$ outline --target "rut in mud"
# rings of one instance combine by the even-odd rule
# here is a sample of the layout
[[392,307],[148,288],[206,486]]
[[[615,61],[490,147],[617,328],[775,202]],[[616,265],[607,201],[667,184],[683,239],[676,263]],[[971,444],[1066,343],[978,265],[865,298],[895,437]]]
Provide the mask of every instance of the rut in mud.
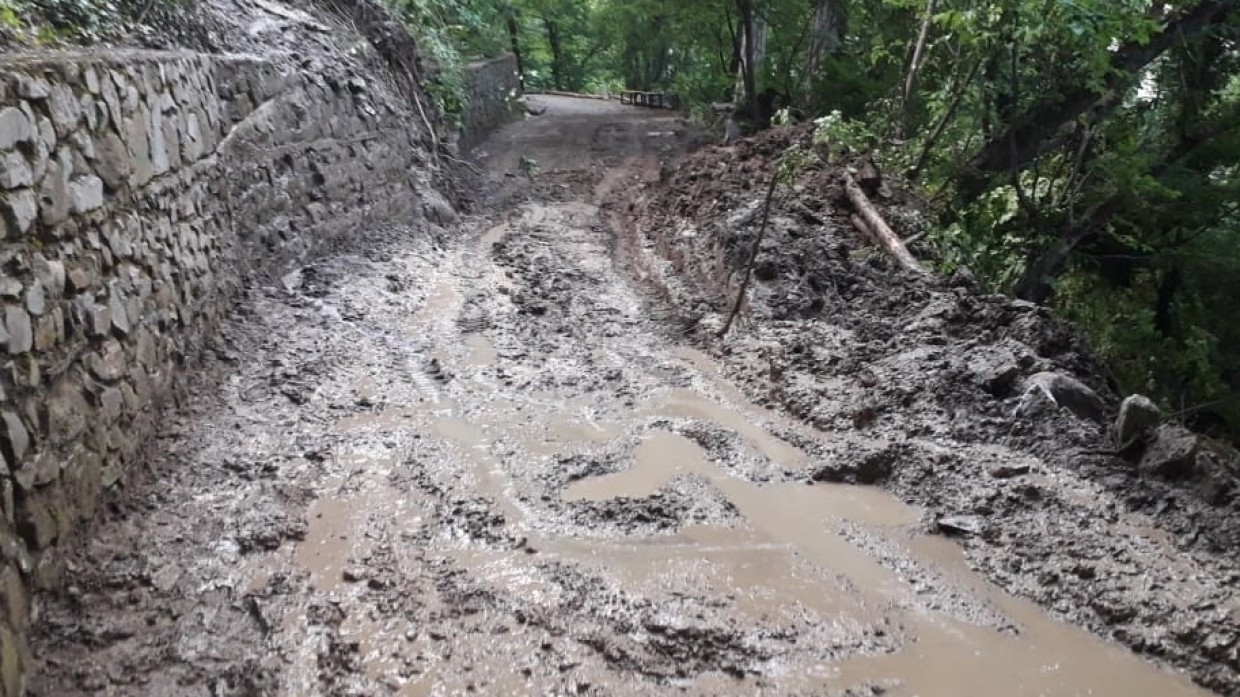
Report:
[[[462,223],[460,230],[373,229],[355,251],[302,268],[275,287],[251,288],[211,363],[224,380],[204,385],[152,444],[149,486],[74,559],[70,585],[44,607],[34,653],[43,661],[34,692],[48,697],[93,694],[159,695],[746,694],[1068,695],[1200,694],[1186,678],[1165,672],[1001,592],[970,572],[954,542],[922,533],[921,513],[875,489],[809,482],[822,461],[840,453],[832,436],[755,406],[723,377],[713,358],[681,345],[663,307],[629,279],[612,201],[639,181],[657,177],[660,156],[684,147],[694,136],[677,119],[594,101],[546,98],[548,113],[502,131],[485,147],[491,213]],[[523,157],[538,163],[532,177],[521,173]]]

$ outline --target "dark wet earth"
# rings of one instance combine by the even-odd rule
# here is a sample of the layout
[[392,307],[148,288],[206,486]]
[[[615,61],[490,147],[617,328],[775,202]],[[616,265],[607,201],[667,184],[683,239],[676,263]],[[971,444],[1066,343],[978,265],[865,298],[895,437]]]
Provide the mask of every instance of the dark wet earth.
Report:
[[[35,650],[41,666],[36,695],[641,695],[1205,695],[1189,681],[1008,595],[970,571],[955,541],[925,533],[922,512],[877,489],[811,481],[825,458],[876,444],[844,442],[749,402],[708,355],[683,345],[658,301],[631,282],[610,203],[638,180],[657,177],[659,158],[692,138],[681,121],[606,103],[550,99],[547,115],[512,125],[486,146],[489,210],[451,229],[375,229],[354,251],[297,270],[272,287],[251,289],[209,362],[218,376],[166,423],[152,449],[147,487],[71,562],[66,589],[43,605]],[[520,171],[523,156],[538,163],[531,177]]]

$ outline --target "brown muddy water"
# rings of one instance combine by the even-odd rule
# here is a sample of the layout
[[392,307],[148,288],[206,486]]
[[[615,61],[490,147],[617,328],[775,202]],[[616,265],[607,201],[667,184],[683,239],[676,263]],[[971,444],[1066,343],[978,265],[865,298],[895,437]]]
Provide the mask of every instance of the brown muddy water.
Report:
[[[293,293],[272,288],[251,301],[254,322],[231,338],[248,356],[222,388],[205,393],[160,443],[170,467],[157,503],[117,521],[80,560],[83,581],[72,599],[50,602],[40,646],[45,671],[35,694],[230,695],[717,695],[1205,695],[1188,680],[1002,592],[970,570],[954,540],[928,534],[924,513],[877,489],[809,482],[820,452],[840,445],[833,437],[751,404],[710,358],[672,340],[647,297],[614,262],[612,229],[597,193],[649,175],[661,149],[678,147],[681,122],[604,103],[551,99],[548,115],[510,127],[487,146],[497,207],[447,244],[395,233],[371,252],[317,264]],[[541,161],[533,182],[511,175],[521,154]],[[176,570],[175,582],[152,583],[159,570]]]

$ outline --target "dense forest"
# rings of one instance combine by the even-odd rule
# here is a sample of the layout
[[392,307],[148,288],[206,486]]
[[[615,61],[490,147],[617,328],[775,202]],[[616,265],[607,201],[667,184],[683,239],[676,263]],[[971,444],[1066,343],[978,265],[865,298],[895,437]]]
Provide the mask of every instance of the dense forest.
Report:
[[[969,273],[984,287],[1052,306],[1088,331],[1120,390],[1149,393],[1191,424],[1222,434],[1240,435],[1240,323],[1231,314],[1240,304],[1240,175],[1235,164],[1240,153],[1240,0],[1200,0],[1171,4],[1140,0],[461,0],[385,0],[413,31],[437,69],[434,91],[442,111],[450,115],[462,108],[462,67],[471,60],[510,51],[517,53],[526,88],[601,92],[624,88],[675,91],[696,118],[706,118],[711,103],[732,102],[748,128],[765,128],[772,121],[812,121],[835,142],[871,152],[887,176],[904,179],[928,201],[939,271]],[[69,27],[96,39],[113,17],[146,18],[185,3],[167,0],[0,0],[0,25],[12,33],[40,19],[39,40],[54,40]]]
[[1052,306],[1088,331],[1120,390],[1151,393],[1170,411],[1203,429],[1234,435],[1240,431],[1240,327],[1233,314],[1240,305],[1240,174],[1236,167],[1240,151],[1240,0],[1210,0],[1172,4],[1130,0],[391,0],[446,64],[508,49],[519,54],[527,87],[595,91],[623,88],[676,91],[699,118],[712,102],[735,102],[752,127],[766,126],[773,112],[784,119],[813,120],[836,141],[872,151],[887,175],[905,178],[930,201],[934,243],[943,273],[967,269],[984,287]]

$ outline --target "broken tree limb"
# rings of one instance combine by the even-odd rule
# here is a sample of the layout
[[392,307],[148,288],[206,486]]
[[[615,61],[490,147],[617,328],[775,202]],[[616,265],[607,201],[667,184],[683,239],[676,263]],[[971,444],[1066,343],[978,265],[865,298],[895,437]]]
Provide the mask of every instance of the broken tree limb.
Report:
[[744,303],[760,249],[769,225],[772,200],[779,180],[779,160],[774,165],[762,208],[762,218],[759,230],[755,237],[743,275],[742,282],[730,312],[722,328],[717,332],[716,336],[721,339],[725,337],[740,311]]
[[905,268],[919,274],[927,273],[907,249],[903,242],[891,229],[879,214],[851,173],[845,173],[844,178],[845,191],[857,214],[856,218],[863,222],[865,226],[862,231],[868,233],[872,240]]

